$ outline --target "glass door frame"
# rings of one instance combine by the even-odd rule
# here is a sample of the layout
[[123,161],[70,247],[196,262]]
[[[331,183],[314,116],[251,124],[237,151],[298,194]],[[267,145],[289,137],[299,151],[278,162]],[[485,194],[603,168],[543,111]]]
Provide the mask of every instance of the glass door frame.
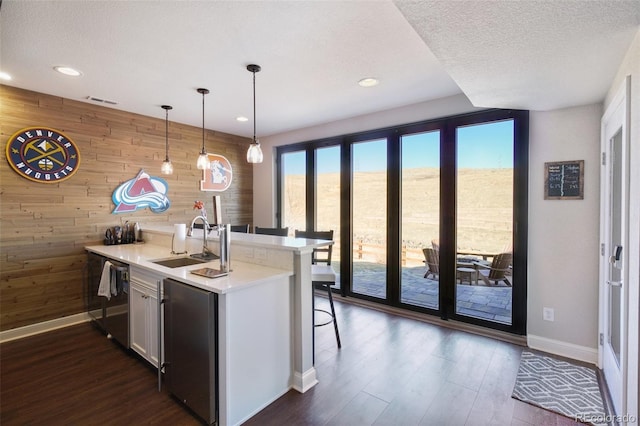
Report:
[[[306,215],[307,229],[315,229],[315,148],[341,145],[340,206],[340,219],[341,249],[339,254],[341,282],[340,293],[344,296],[354,297],[405,309],[437,315],[446,320],[451,319],[521,335],[526,334],[527,298],[528,190],[529,111],[492,109],[455,116],[347,135],[277,147],[276,164],[276,193],[277,207],[276,216],[277,226],[282,226],[281,203],[282,168],[280,162],[281,155],[289,152],[307,150]],[[456,254],[456,128],[504,120],[514,120],[513,243],[513,281],[517,284],[512,287],[512,324],[503,324],[461,315],[455,314]],[[400,302],[401,266],[401,137],[408,134],[440,130],[440,266],[439,310],[415,306]],[[386,300],[352,292],[352,275],[353,267],[351,257],[353,242],[351,233],[352,213],[352,193],[351,184],[353,176],[351,144],[382,138],[387,138],[387,231]]]
[[[443,138],[445,142],[441,147],[441,217],[440,240],[441,261],[440,268],[440,280],[452,284],[441,287],[441,318],[457,320],[522,335],[526,334],[527,298],[528,195],[529,131],[529,111],[513,110],[491,110],[450,118],[444,130]],[[514,126],[513,133],[514,142],[513,211],[513,282],[517,284],[512,286],[512,325],[502,324],[455,313],[456,285],[456,225],[457,221],[456,210],[456,199],[457,151],[456,128],[513,119]]]
[[[399,276],[399,267],[400,245],[396,247],[392,242],[397,240],[399,233],[399,229],[397,225],[399,207],[397,201],[395,188],[397,188],[397,167],[397,154],[393,149],[397,144],[398,136],[395,129],[382,129],[345,137],[342,143],[341,208],[341,233],[342,237],[340,258],[341,262],[341,294],[379,303],[389,304],[399,298],[399,291],[397,287],[387,285]],[[353,248],[352,227],[353,211],[353,190],[352,185],[353,179],[352,148],[354,144],[380,139],[387,139],[387,196],[385,201],[387,214],[386,227],[386,274],[385,278],[386,292],[386,298],[383,299],[352,291],[353,285],[352,275],[353,271],[352,252]]]

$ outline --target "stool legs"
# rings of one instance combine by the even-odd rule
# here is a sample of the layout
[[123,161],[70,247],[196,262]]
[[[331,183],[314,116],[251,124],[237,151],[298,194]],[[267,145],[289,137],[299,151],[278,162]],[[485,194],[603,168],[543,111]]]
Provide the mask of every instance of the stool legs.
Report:
[[[332,322],[333,322],[336,337],[338,348],[341,348],[341,344],[334,305],[333,300],[331,288],[331,284],[321,282],[317,282],[313,284],[316,289],[321,287],[327,291],[331,311],[329,312],[322,309],[316,309],[314,304],[314,316],[313,314],[314,322],[314,328],[317,327],[327,325]],[[324,312],[331,316],[331,320],[320,324],[315,324],[315,312],[316,310]]]
[[338,348],[341,348],[341,343],[338,328],[336,316],[333,301],[331,287],[327,285],[325,286],[328,292],[328,296],[330,304],[331,312],[333,319],[333,321],[335,332]]

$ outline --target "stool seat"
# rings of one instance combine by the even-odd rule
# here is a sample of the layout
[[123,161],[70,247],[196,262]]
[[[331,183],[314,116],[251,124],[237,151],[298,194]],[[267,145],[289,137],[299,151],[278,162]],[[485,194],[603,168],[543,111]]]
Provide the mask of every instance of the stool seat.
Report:
[[312,276],[312,282],[329,282],[333,284],[336,282],[337,276],[331,265],[323,264],[312,264],[311,274]]

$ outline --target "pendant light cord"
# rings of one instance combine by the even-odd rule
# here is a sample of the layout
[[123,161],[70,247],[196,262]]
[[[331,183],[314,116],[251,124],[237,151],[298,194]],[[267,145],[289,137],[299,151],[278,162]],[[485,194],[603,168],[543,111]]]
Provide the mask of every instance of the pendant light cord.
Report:
[[165,121],[165,130],[166,140],[165,161],[167,161],[169,160],[168,155],[168,109],[169,108],[165,109],[166,114]]
[[205,106],[205,99],[204,101],[205,96],[205,92],[203,90],[202,92],[202,153],[206,152],[205,151],[204,149],[205,139],[205,110],[204,112]]
[[256,82],[256,73],[257,72],[253,71],[253,141],[255,145],[256,141]]

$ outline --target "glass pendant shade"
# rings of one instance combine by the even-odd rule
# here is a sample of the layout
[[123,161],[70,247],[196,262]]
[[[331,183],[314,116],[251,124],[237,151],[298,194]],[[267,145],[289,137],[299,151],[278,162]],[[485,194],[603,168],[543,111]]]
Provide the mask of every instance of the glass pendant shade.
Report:
[[255,86],[256,88],[255,79],[255,74],[261,70],[261,68],[259,65],[251,64],[246,67],[248,71],[252,72],[253,76],[253,139],[253,143],[249,147],[247,153],[247,159],[248,163],[262,163],[263,159],[263,154],[259,142],[256,138],[256,101]]
[[167,175],[169,175],[173,173],[173,166],[170,160],[167,158],[162,164],[161,169],[161,173]]
[[165,159],[161,166],[161,174],[169,175],[173,173],[173,166],[169,158],[169,153],[168,130],[168,111],[172,109],[172,106],[166,105],[161,106],[165,111]]
[[208,158],[208,154],[203,150],[199,155],[197,161],[197,169],[201,170],[205,170],[210,168],[210,164]]
[[205,149],[205,115],[204,111],[205,103],[204,99],[205,95],[209,93],[209,90],[204,88],[198,88],[197,91],[202,94],[202,146],[201,151],[198,157],[196,165],[198,170],[205,170],[210,168],[210,164],[208,159],[208,155]]
[[257,142],[250,144],[250,145],[247,152],[247,159],[248,163],[262,163],[263,159],[263,155],[259,142]]

